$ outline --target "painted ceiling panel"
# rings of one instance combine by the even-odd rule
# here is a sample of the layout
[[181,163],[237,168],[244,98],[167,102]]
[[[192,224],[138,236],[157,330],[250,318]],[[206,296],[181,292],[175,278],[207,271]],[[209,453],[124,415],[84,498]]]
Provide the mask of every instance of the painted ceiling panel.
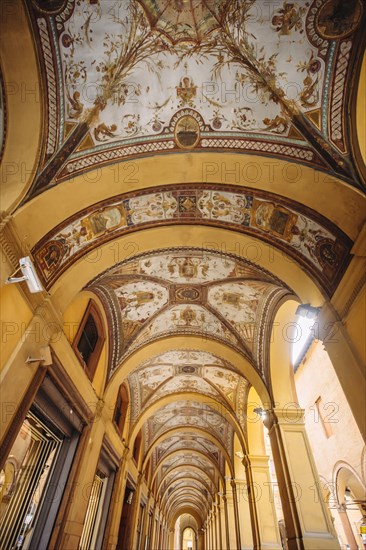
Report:
[[231,449],[232,435],[233,431],[231,426],[227,421],[220,413],[209,406],[198,402],[181,400],[164,406],[151,416],[147,421],[149,435],[147,443],[148,446],[161,435],[173,429],[184,427],[197,428],[202,429],[211,433],[220,441],[225,448]]
[[[157,399],[174,391],[188,390],[214,396],[220,400],[220,394],[212,383],[210,374],[214,366],[221,366],[228,365],[225,361],[211,354],[192,350],[177,350],[160,355],[149,360],[138,369],[128,376],[131,392],[132,418],[137,420],[143,409],[152,403]],[[224,381],[220,379],[221,386],[224,386]]]
[[196,305],[185,305],[184,304],[171,307],[157,317],[144,329],[140,332],[128,350],[130,352],[153,339],[171,334],[197,334],[204,338],[213,337],[227,342],[232,345],[240,345],[238,338],[222,323],[210,312],[204,307]]
[[[130,232],[158,225],[194,223],[232,229],[264,240],[284,251],[320,282],[326,292],[331,293],[349,260],[349,253],[352,243],[338,228],[316,213],[299,205],[289,207],[285,200],[275,195],[264,199],[261,193],[232,187],[230,192],[222,186],[196,186],[171,188],[163,192],[143,193],[133,196],[110,200],[78,214],[45,236],[32,250],[38,268],[46,286],[50,286],[74,261],[101,244]],[[169,263],[162,261],[162,271],[169,280],[210,280],[209,269],[213,267],[220,278],[229,268],[226,262],[218,269],[211,260],[203,261],[201,269],[197,268],[197,255],[186,264],[179,256],[173,260],[174,252],[169,259]],[[130,268],[149,272],[150,266],[133,267],[129,264]],[[150,269],[156,274],[157,264]]]
[[[48,123],[43,166],[32,192],[38,192],[53,183],[95,166],[148,154],[193,149],[253,151],[290,158],[328,169],[359,186],[350,155],[346,116],[350,60],[356,48],[364,14],[362,0],[353,0],[346,9],[326,0],[268,3],[257,0],[224,0],[217,2],[141,2],[142,6],[134,0],[66,1],[64,10],[55,15],[56,10],[37,9],[37,0],[30,4],[34,21],[34,32],[38,37],[48,101]],[[335,26],[333,19],[342,22]]]

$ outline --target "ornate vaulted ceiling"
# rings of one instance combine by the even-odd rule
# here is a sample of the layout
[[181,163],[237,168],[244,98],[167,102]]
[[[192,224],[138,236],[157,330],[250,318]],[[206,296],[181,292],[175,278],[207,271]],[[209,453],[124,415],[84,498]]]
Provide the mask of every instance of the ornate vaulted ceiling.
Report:
[[[62,303],[62,286],[71,285],[75,271],[104,307],[108,324],[108,384],[125,383],[130,397],[130,443],[141,432],[143,452],[142,471],[151,460],[154,483],[171,518],[179,511],[197,513],[202,519],[233,471],[235,440],[245,453],[247,438],[246,414],[251,383],[243,374],[242,363],[247,364],[264,387],[269,388],[268,357],[274,314],[284,300],[297,297],[299,285],[309,280],[317,297],[331,299],[352,257],[352,245],[363,219],[361,199],[365,185],[355,138],[354,98],[366,11],[361,0],[321,0],[271,3],[254,0],[27,0],[27,6],[42,82],[43,124],[35,174],[17,215],[28,223],[29,231],[20,238],[30,250],[44,287]],[[229,251],[223,244],[227,234],[235,244]],[[44,208],[35,224],[33,206]],[[121,242],[127,249],[121,259],[119,252]],[[228,166],[222,159],[234,153]],[[182,516],[182,525],[189,524],[188,516]],[[152,161],[143,173],[145,159]],[[329,210],[327,200],[335,198]],[[226,170],[232,177],[221,177]],[[198,236],[192,243],[193,229]],[[5,140],[8,121],[5,115]]]
[[355,57],[364,14],[361,0],[344,3],[319,0],[269,5],[258,0],[205,2],[94,1],[77,2],[62,0],[56,3],[40,2],[29,3],[47,95],[47,116],[43,151],[36,180],[30,195],[91,168],[146,155],[192,150],[254,152],[293,160],[328,170],[362,188],[362,182],[355,169],[347,113],[352,76],[349,71]]

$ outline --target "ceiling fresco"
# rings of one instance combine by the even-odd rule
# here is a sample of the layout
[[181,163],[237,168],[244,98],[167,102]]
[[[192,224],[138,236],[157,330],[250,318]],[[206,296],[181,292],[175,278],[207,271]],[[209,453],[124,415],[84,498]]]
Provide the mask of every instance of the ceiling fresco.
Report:
[[194,467],[207,473],[211,479],[216,479],[216,475],[215,466],[212,462],[198,454],[194,450],[190,450],[192,451],[187,452],[180,456],[174,456],[166,460],[163,464],[159,470],[160,475],[163,476],[172,471],[180,468],[184,469],[188,472],[190,467]]
[[131,414],[132,428],[134,423],[151,404],[172,393],[182,393],[186,392],[202,394],[215,399],[219,403],[235,412],[240,419],[241,408],[245,406],[246,400],[242,393],[249,386],[248,381],[235,371],[233,366],[216,356],[196,350],[178,350],[163,354],[153,358],[131,373],[128,378],[131,397]]
[[[110,375],[127,356],[152,341],[175,335],[191,335],[201,338],[221,341],[243,354],[264,377],[266,369],[264,357],[265,343],[264,333],[268,330],[271,313],[276,305],[283,297],[293,295],[292,291],[279,280],[250,263],[238,258],[200,249],[180,248],[139,256],[114,267],[96,278],[86,287],[97,294],[105,305],[110,324],[109,338],[110,344]],[[158,374],[156,380],[151,370],[148,381],[144,381],[143,399],[171,378],[174,370],[175,377],[163,391],[180,391],[189,382],[184,372],[178,372],[172,363],[169,368],[164,367],[162,379],[159,367],[155,369]],[[202,380],[196,380],[194,386],[208,396],[213,391]]]
[[45,82],[48,119],[42,163],[31,194],[93,167],[144,155],[192,150],[258,152],[303,162],[332,171],[357,186],[362,186],[353,165],[346,116],[352,78],[350,63],[355,58],[365,15],[362,0],[351,0],[347,9],[325,0],[267,3],[257,0],[230,0],[194,2],[115,0],[70,0],[63,2],[59,12],[36,7],[39,0],[29,3]]
[[210,406],[200,402],[179,400],[171,404],[162,407],[150,418],[146,422],[148,433],[148,437],[145,444],[149,447],[158,438],[165,433],[182,426],[199,429],[211,434],[227,449],[232,449],[233,429],[222,414]]
[[[322,285],[325,293],[332,293],[350,258],[351,240],[333,224],[313,211],[293,203],[289,206],[285,200],[277,195],[266,194],[266,200],[259,192],[226,186],[193,186],[186,187],[175,186],[166,190],[152,193],[142,192],[130,197],[126,196],[106,201],[77,214],[48,233],[31,249],[46,288],[50,287],[65,269],[96,246],[130,232],[157,225],[193,223],[233,229],[268,241],[297,261]],[[182,276],[182,266],[176,264],[176,272]],[[172,276],[174,271],[174,262],[168,268]]]

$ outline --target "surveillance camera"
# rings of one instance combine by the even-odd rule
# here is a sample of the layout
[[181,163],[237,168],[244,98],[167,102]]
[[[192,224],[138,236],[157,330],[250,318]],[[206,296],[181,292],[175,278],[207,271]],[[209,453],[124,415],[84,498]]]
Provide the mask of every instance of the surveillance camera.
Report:
[[24,257],[19,260],[19,267],[23,275],[22,277],[9,277],[6,281],[7,285],[8,284],[25,281],[27,284],[28,288],[31,293],[36,293],[40,292],[44,290],[35,270],[35,268],[30,258],[28,257]]
[[41,282],[40,282],[34,267],[29,257],[25,257],[20,259],[20,268],[23,274],[26,278],[26,282],[28,286],[30,292],[33,293],[41,292],[43,289]]

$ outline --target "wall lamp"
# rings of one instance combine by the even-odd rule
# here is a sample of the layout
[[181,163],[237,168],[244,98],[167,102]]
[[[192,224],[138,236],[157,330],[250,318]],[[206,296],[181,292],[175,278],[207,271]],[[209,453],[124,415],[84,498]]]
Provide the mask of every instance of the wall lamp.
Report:
[[261,417],[263,420],[266,416],[268,412],[269,411],[262,409],[264,408],[258,407],[253,409],[253,412],[261,416]]
[[309,304],[300,304],[296,310],[295,314],[301,317],[305,317],[311,319],[316,319],[318,316],[321,308],[312,306]]
[[[29,256],[19,259],[19,266],[15,272],[5,281],[5,284],[9,284],[21,282],[26,281],[28,288],[31,293],[36,293],[41,292],[44,290],[36,272],[35,268]],[[22,276],[15,277],[13,276],[20,271],[22,272]]]

